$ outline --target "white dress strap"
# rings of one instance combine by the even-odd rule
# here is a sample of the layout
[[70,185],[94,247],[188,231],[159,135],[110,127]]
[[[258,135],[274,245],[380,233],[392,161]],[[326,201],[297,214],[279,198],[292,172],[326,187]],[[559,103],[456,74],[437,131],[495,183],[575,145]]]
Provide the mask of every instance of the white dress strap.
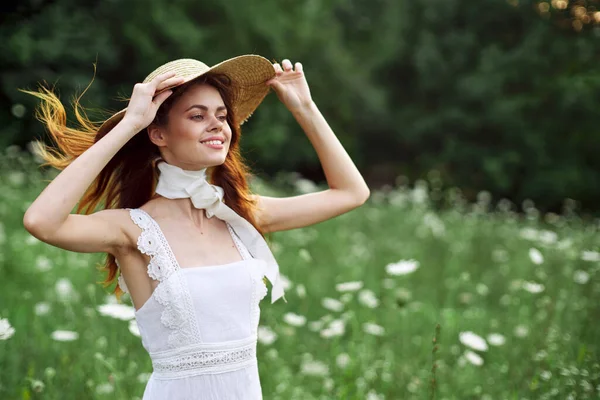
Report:
[[180,273],[180,268],[170,247],[158,223],[147,213],[140,209],[130,209],[130,215],[132,219],[142,230],[137,242],[139,251],[150,256],[150,261],[147,268],[148,275],[159,282],[153,292],[152,297],[163,306],[160,319],[162,324],[171,331],[168,338],[168,344],[171,349],[201,341],[200,331],[195,316],[191,294]]
[[233,240],[236,247],[242,258],[242,259],[247,260],[253,258],[249,251],[235,232],[229,223],[226,222],[227,227]]
[[130,216],[135,224],[143,230],[137,240],[137,246],[140,252],[150,256],[150,262],[147,268],[148,274],[152,279],[162,281],[168,278],[174,272],[179,269],[178,264],[170,247],[160,228],[154,219],[144,211],[140,209],[130,209]]

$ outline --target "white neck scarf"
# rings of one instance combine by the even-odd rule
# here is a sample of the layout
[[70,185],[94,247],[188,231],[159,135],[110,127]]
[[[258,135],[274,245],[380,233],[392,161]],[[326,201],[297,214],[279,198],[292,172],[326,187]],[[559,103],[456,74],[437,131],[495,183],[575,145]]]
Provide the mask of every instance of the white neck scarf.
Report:
[[168,199],[190,198],[195,208],[206,210],[206,216],[210,219],[213,215],[229,224],[254,258],[264,260],[267,265],[265,274],[272,285],[271,293],[272,303],[284,296],[282,281],[279,272],[279,267],[272,253],[263,237],[249,222],[223,203],[224,192],[222,188],[208,183],[206,179],[206,168],[198,171],[183,170],[162,160],[158,163],[158,167],[161,172],[156,189],[156,193]]

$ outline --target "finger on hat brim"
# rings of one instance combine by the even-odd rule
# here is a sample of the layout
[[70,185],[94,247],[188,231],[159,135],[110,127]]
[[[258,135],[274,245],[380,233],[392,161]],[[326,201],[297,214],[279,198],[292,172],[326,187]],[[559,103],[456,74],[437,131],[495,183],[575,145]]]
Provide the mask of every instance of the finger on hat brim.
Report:
[[[173,89],[199,78],[208,73],[217,73],[226,75],[231,79],[234,98],[232,102],[235,109],[234,112],[238,124],[242,125],[252,114],[269,92],[272,89],[265,83],[276,76],[275,71],[270,61],[263,57],[258,55],[241,55],[221,62],[198,74],[185,76],[183,81],[177,84],[162,89],[154,94],[157,95],[167,90]],[[116,125],[123,117],[126,111],[126,107],[112,116],[103,123],[98,133],[113,129]]]

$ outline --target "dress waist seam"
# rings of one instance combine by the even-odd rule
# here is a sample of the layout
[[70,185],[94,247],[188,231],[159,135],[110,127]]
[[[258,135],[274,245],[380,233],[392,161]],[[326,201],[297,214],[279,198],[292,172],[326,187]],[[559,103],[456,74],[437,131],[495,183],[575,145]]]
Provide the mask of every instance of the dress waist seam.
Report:
[[176,379],[190,376],[206,374],[214,374],[233,371],[245,368],[256,363],[256,352],[257,336],[251,336],[242,340],[214,343],[200,343],[188,346],[157,352],[150,353],[153,367],[153,377],[157,379]]

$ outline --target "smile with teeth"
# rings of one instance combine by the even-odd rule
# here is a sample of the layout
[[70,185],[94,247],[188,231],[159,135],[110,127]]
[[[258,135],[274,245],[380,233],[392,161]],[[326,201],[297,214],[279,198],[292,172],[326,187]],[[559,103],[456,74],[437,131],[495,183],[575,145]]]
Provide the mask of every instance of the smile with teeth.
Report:
[[200,142],[203,144],[218,145],[222,145],[223,143],[222,141],[218,140],[212,140],[208,141]]

